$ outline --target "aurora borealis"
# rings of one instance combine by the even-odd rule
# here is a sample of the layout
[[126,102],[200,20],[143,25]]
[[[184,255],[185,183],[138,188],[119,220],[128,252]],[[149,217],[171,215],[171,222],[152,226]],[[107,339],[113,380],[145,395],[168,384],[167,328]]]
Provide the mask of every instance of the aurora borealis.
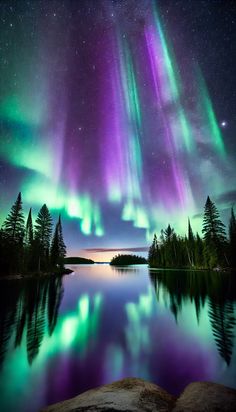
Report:
[[212,1],[93,0],[75,1],[1,1],[0,10],[1,15],[0,152],[1,223],[18,193],[22,191],[25,213],[31,205],[35,216],[44,201],[55,217],[61,212],[66,243],[70,255],[84,248],[111,248],[148,246],[155,230],[158,234],[169,222],[181,234],[185,233],[188,215],[195,230],[201,230],[200,214],[208,194],[212,197],[225,217],[236,198],[235,169],[236,164],[235,123],[235,91],[231,77],[235,71],[235,50],[231,49],[236,12],[234,2]]

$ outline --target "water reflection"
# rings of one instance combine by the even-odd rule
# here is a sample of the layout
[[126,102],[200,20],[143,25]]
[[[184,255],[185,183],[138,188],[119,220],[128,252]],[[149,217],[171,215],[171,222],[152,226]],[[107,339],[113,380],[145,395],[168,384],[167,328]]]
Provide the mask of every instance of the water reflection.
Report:
[[[112,265],[110,266],[112,271],[117,273],[118,274],[122,275],[133,274],[137,274],[139,271],[139,267],[131,266],[112,266]],[[145,266],[146,268],[146,265]]]
[[63,349],[75,345],[78,352],[79,356],[84,357],[89,346],[89,341],[91,337],[95,338],[97,334],[98,330],[101,307],[103,298],[101,293],[96,293],[92,298],[87,294],[83,294],[79,297],[76,310],[67,314],[62,320],[60,324],[56,335],[57,337],[57,350],[60,350],[60,342]]
[[147,319],[149,319],[152,313],[152,307],[153,299],[151,291],[151,287],[149,287],[147,294],[140,294],[138,302],[129,302],[125,304],[125,308],[128,321],[128,325],[127,325],[125,330],[126,334],[127,345],[132,356],[132,357],[137,359],[142,351],[149,352],[150,348],[150,336],[149,332]]
[[88,389],[129,376],[135,376],[152,381],[174,394],[179,394],[188,383],[198,380],[209,380],[235,387],[235,375],[236,353],[233,349],[235,294],[235,278],[227,274],[179,271],[149,271],[146,266],[117,269],[108,265],[79,266],[73,275],[60,278],[31,279],[26,281],[2,281],[0,292],[0,356],[4,363],[0,373],[0,412],[15,412],[15,399],[19,399],[17,406],[19,412],[36,412],[45,406],[74,396]]
[[7,281],[3,283],[0,292],[0,364],[2,365],[6,354],[12,347],[16,348],[21,345],[23,335],[26,334],[26,343],[27,357],[29,364],[32,364],[38,353],[46,332],[51,336],[57,323],[58,312],[63,295],[62,278],[53,276],[42,279],[29,279],[26,281]]
[[234,337],[233,330],[235,324],[235,320],[232,302],[228,301],[222,302],[214,302],[210,297],[209,306],[209,310],[208,312],[212,328],[212,331],[216,344],[219,353],[228,365],[230,364],[232,354],[233,350],[233,341]]
[[213,272],[165,271],[152,271],[148,272],[155,291],[158,302],[160,298],[160,294],[163,294],[164,298],[175,318],[178,323],[178,315],[181,311],[187,300],[194,302],[197,319],[199,323],[201,312],[205,306],[206,302],[208,303],[208,315],[217,349],[220,355],[228,365],[230,364],[233,348],[234,333],[233,332],[236,321],[234,314],[233,304],[236,300],[236,282],[234,274]]

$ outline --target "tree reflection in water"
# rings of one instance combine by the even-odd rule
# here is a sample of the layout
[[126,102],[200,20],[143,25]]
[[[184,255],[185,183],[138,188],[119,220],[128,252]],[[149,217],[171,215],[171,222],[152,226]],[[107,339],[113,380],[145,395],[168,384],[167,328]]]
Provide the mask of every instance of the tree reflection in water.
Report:
[[196,316],[199,323],[200,313],[207,302],[208,306],[208,313],[213,335],[219,354],[225,361],[228,366],[230,363],[232,354],[234,337],[233,330],[236,322],[233,308],[233,304],[236,300],[236,281],[235,274],[214,272],[161,270],[155,271],[150,269],[149,273],[151,281],[155,289],[156,294],[158,301],[161,289],[169,296],[169,307],[175,318],[176,322],[178,321],[178,315],[186,301],[189,300],[195,304]]
[[24,334],[26,334],[27,357],[30,364],[31,364],[39,352],[40,347],[47,332],[51,336],[56,325],[58,313],[63,294],[62,277],[51,276],[40,279],[30,279],[19,281],[2,281],[4,284],[0,291],[0,366],[2,365],[7,351],[11,349],[12,341],[15,348],[21,345]]

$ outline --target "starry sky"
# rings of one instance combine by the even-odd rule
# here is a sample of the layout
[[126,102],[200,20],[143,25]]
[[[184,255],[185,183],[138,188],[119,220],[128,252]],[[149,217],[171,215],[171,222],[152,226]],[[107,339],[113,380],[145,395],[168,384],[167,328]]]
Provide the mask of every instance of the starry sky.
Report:
[[108,260],[117,250],[144,253],[155,232],[159,233],[169,222],[181,234],[185,234],[188,216],[195,231],[201,231],[202,210],[208,193],[217,205],[225,222],[236,199],[236,81],[236,2],[229,0],[52,0],[22,1],[2,0],[0,6],[0,220],[1,224],[20,190],[22,194],[25,214],[32,205],[34,217],[43,203],[47,204],[54,218],[62,214],[64,235],[69,255],[89,256],[98,261]]

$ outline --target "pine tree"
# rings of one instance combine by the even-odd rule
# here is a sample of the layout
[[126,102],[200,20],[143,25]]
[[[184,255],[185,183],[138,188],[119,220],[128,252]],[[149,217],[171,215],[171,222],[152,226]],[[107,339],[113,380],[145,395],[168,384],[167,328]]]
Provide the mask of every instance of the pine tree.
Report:
[[64,259],[66,256],[66,246],[64,242],[62,227],[61,220],[61,215],[59,215],[58,226],[58,232],[59,250],[59,264],[62,268],[64,265]]
[[51,246],[50,255],[52,267],[54,268],[58,265],[62,269],[64,265],[64,259],[66,255],[66,247],[63,239],[62,226],[61,221],[61,217],[59,214],[59,218],[55,228]]
[[50,259],[51,265],[53,269],[57,266],[59,258],[59,239],[58,228],[58,224],[57,222],[55,229],[52,240],[50,252]]
[[226,241],[225,225],[221,222],[218,211],[214,203],[211,201],[208,195],[205,207],[204,212],[202,234],[203,232],[204,245],[204,249],[206,261],[207,265],[212,269],[214,266],[223,265],[226,263],[225,249]]
[[38,270],[44,269],[48,269],[49,265],[49,255],[50,243],[52,231],[52,219],[49,211],[45,203],[40,210],[37,217],[35,227],[35,249],[37,255],[38,265]]
[[48,251],[50,246],[50,242],[52,231],[52,219],[49,211],[45,203],[40,210],[37,217],[35,227],[35,238],[39,240],[41,245],[44,250],[44,251]]
[[164,239],[163,246],[163,258],[165,266],[166,267],[174,267],[176,264],[176,251],[177,253],[176,246],[176,236],[173,228],[171,228],[170,223],[164,231],[163,231],[162,235]]
[[24,234],[24,218],[23,214],[22,205],[21,192],[20,192],[7,217],[4,223],[3,224],[3,229],[5,233],[11,241],[18,243],[22,242]]
[[4,270],[5,274],[17,273],[21,272],[24,268],[23,249],[24,225],[24,218],[23,214],[22,205],[21,193],[19,193],[17,198],[10,211],[5,221],[4,221],[0,236],[0,249],[1,255],[0,262],[2,270]]
[[157,237],[155,233],[154,236],[152,244],[149,249],[148,258],[148,263],[150,267],[155,267],[160,266],[160,262],[158,261],[159,255],[159,250],[158,246]]
[[28,272],[34,269],[33,255],[34,247],[34,237],[33,230],[32,213],[32,209],[30,208],[28,215],[25,229],[24,246],[24,270]]
[[231,210],[231,215],[229,225],[229,245],[230,259],[230,263],[233,268],[236,268],[236,220],[233,208]]
[[33,230],[32,213],[32,208],[30,208],[26,224],[25,235],[25,243],[26,247],[32,247],[33,243],[34,236],[33,235]]
[[164,238],[166,242],[167,240],[167,242],[172,240],[174,233],[174,229],[172,228],[171,227],[169,223],[167,227],[164,231]]
[[194,242],[194,237],[190,221],[189,217],[188,220],[188,241],[192,243]]
[[195,265],[194,252],[194,247],[195,241],[191,225],[190,220],[188,217],[188,238],[186,244],[187,242],[187,253],[190,266],[194,266]]
[[195,263],[196,267],[201,268],[202,268],[205,266],[204,263],[204,250],[203,241],[200,237],[198,233],[197,233],[196,237],[195,246],[195,250],[194,254],[195,258]]

